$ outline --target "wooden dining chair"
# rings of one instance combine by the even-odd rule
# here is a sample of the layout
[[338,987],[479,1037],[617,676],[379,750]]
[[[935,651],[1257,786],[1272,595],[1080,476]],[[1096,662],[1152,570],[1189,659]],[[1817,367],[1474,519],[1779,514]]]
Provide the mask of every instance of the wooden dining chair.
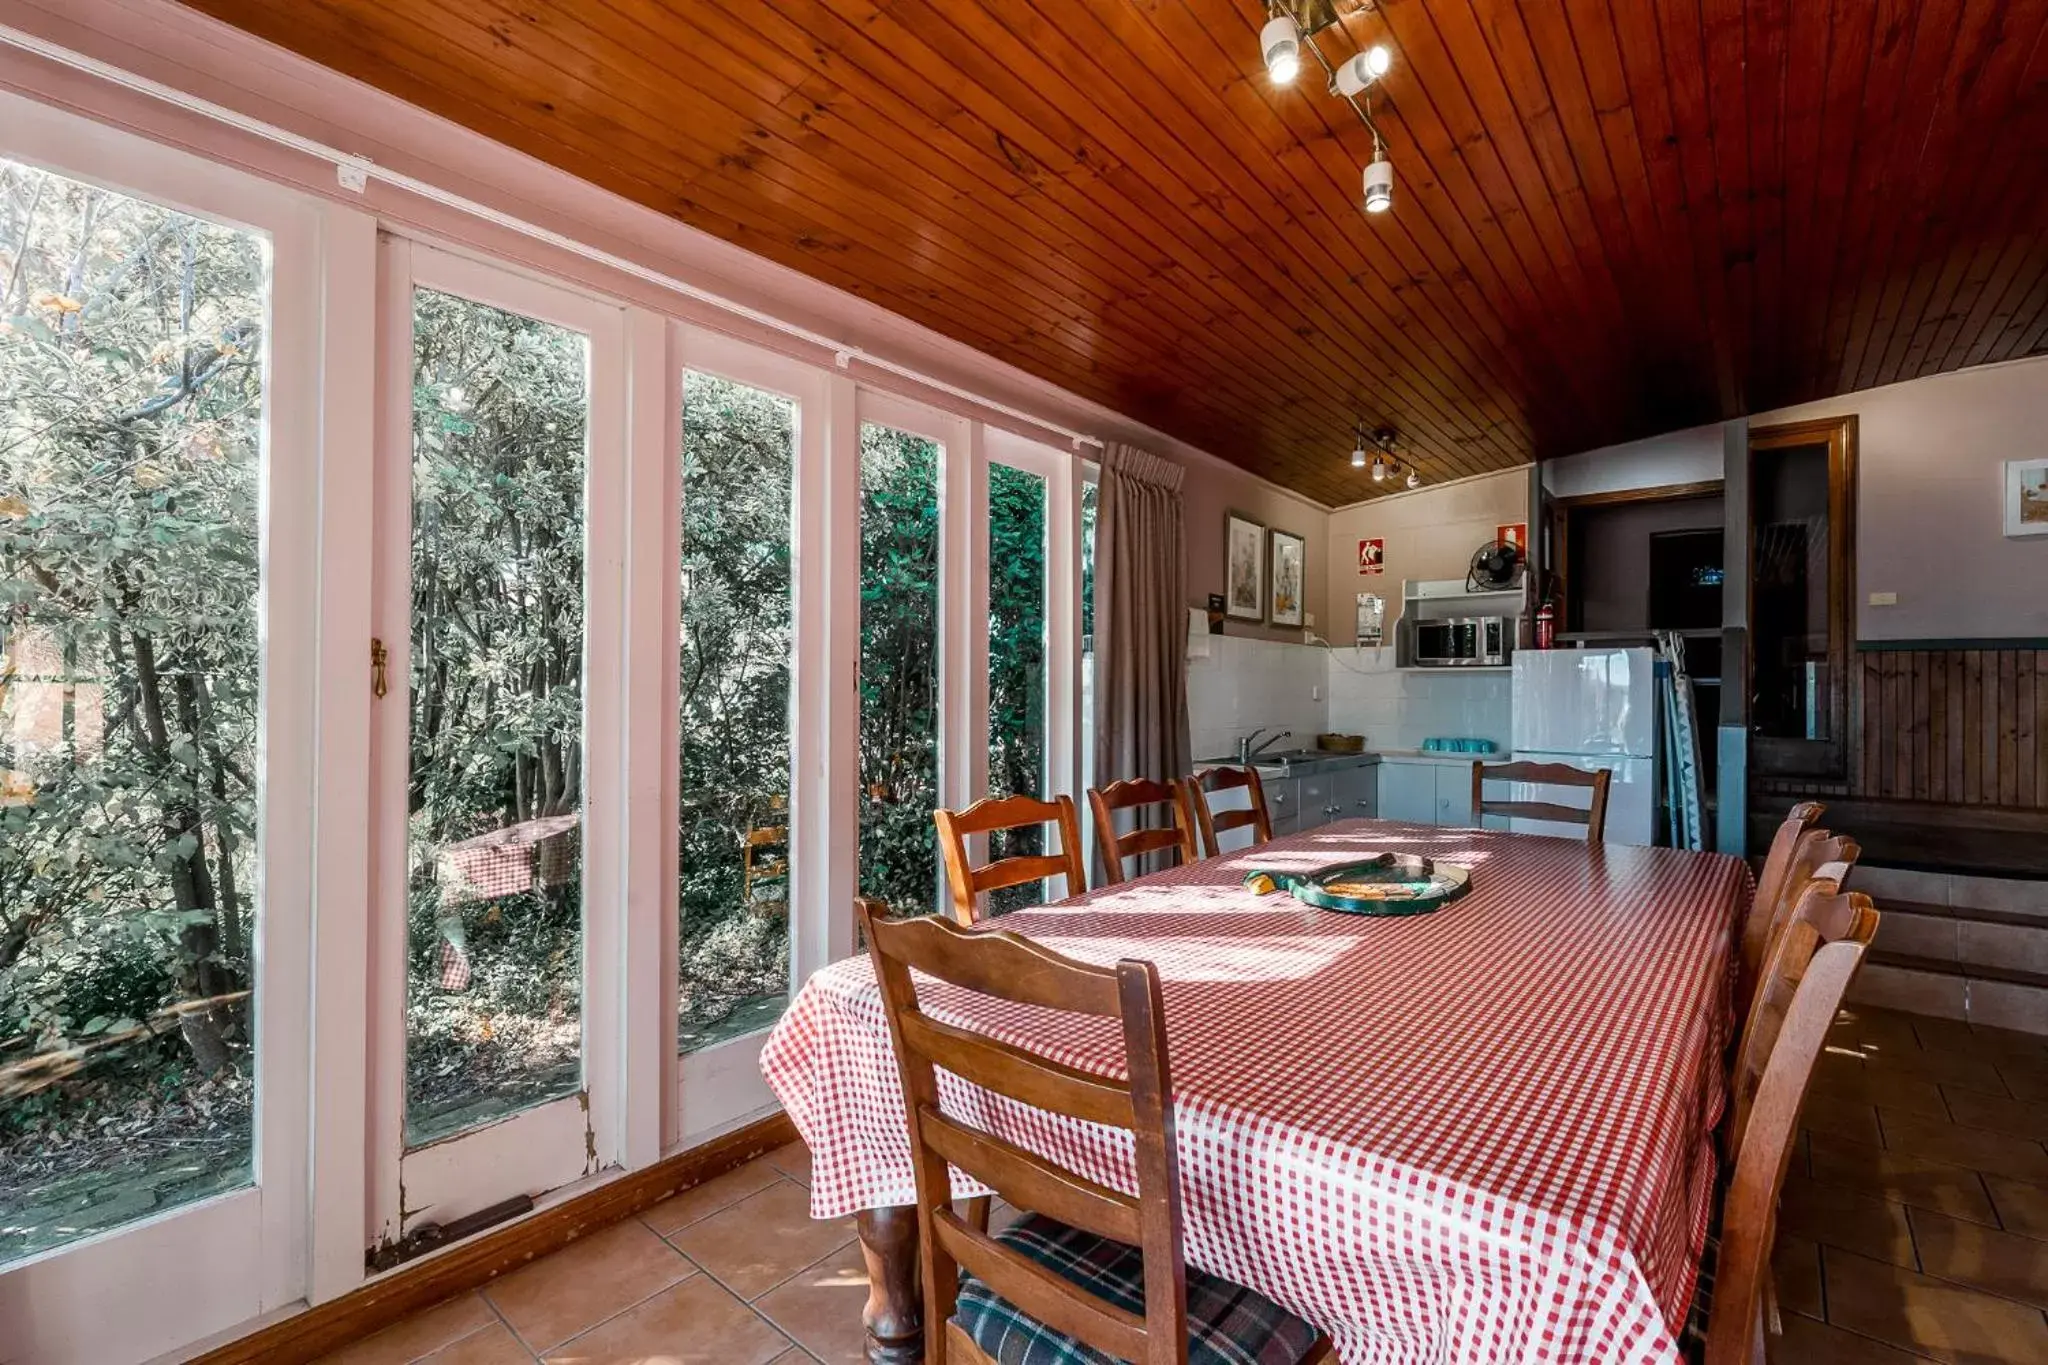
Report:
[[[1023,795],[982,799],[958,812],[941,809],[933,811],[946,870],[953,916],[962,925],[974,925],[981,894],[1054,876],[1063,877],[1064,895],[1077,895],[1086,889],[1077,813],[1071,797],[1062,794],[1049,801]],[[1003,857],[976,868],[970,866],[968,841],[975,836],[1049,825],[1058,827],[1059,851]]]
[[1740,943],[1740,1004],[1746,1004],[1763,963],[1765,943],[1780,900],[1787,894],[1794,854],[1801,840],[1814,829],[1826,806],[1817,802],[1803,802],[1794,806],[1775,834],[1757,883],[1748,916],[1744,921]]
[[[1112,968],[1075,962],[1007,931],[970,933],[935,917],[891,921],[879,903],[863,900],[858,909],[880,987],[901,1078],[915,1177],[928,1365],[993,1365],[998,1359],[1037,1365],[1100,1359],[1088,1350],[1142,1365],[1185,1365],[1191,1339],[1201,1342],[1211,1359],[1305,1364],[1335,1359],[1328,1338],[1261,1295],[1185,1266],[1170,1069],[1159,975],[1151,963],[1125,959]],[[926,1014],[917,979],[942,982],[985,997],[1113,1021],[1122,1034],[1125,1078],[1080,1070]],[[1035,1108],[1130,1132],[1133,1146],[1136,1193],[1109,1187],[941,1108],[938,1068],[992,1095]],[[994,1190],[1025,1215],[993,1237],[973,1226],[953,1208],[949,1166]]]
[[1733,1083],[1729,1162],[1733,1172],[1725,1192],[1710,1290],[1695,1304],[1688,1335],[1704,1347],[1699,1354],[1705,1365],[1752,1365],[1763,1360],[1762,1339],[1767,1325],[1775,1331],[1769,1288],[1778,1202],[1798,1131],[1798,1118],[1818,1057],[1845,994],[1874,937],[1879,917],[1867,896],[1839,892],[1831,882],[1815,882],[1803,896],[1771,955],[1744,1036]]
[[[1176,851],[1181,866],[1198,860],[1195,820],[1188,808],[1189,796],[1181,782],[1138,779],[1114,782],[1087,792],[1104,871],[1104,885],[1125,881],[1127,859],[1168,849]],[[1116,828],[1116,814],[1125,811],[1133,811],[1134,829],[1120,836]],[[1169,821],[1146,826],[1147,813],[1155,813],[1160,806],[1167,807]]]
[[[1255,767],[1218,766],[1199,770],[1186,780],[1188,800],[1198,820],[1205,857],[1215,857],[1220,855],[1219,835],[1239,828],[1250,828],[1253,832],[1252,847],[1270,842],[1274,836],[1262,783]],[[1209,799],[1210,795],[1244,788],[1249,794],[1249,808],[1219,811],[1214,809]]]
[[1779,890],[1764,926],[1755,966],[1751,969],[1746,938],[1742,960],[1738,965],[1737,1009],[1746,1011],[1777,942],[1810,883],[1827,873],[1838,883],[1845,881],[1860,857],[1860,846],[1853,838],[1810,828],[1796,843]]
[[[1584,825],[1588,844],[1604,843],[1604,825],[1612,774],[1607,768],[1586,771],[1563,764],[1520,761],[1491,765],[1476,760],[1472,766],[1471,805],[1474,825],[1481,825],[1487,814]],[[1488,781],[1525,783],[1590,790],[1589,806],[1581,807],[1542,801],[1486,801],[1483,787]]]

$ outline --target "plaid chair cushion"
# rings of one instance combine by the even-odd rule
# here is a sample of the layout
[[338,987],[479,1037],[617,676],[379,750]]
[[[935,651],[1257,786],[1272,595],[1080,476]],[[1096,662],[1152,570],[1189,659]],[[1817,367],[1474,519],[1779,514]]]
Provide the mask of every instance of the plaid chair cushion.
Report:
[[[1190,1365],[1298,1365],[1318,1339],[1314,1328],[1257,1293],[1189,1267],[1186,1274]],[[1028,1213],[996,1237],[1068,1281],[1127,1311],[1143,1313],[1143,1271],[1141,1250]],[[963,1275],[955,1320],[997,1365],[1116,1365],[1113,1359],[1028,1317],[971,1275]]]

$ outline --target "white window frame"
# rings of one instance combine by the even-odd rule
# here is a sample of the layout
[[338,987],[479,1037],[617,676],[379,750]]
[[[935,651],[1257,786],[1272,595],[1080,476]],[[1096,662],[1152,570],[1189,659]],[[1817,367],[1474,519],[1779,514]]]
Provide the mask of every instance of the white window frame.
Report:
[[833,686],[833,679],[858,666],[858,427],[850,421],[853,385],[845,377],[696,325],[672,325],[674,399],[667,405],[676,434],[665,446],[669,476],[661,501],[664,595],[657,635],[663,642],[661,740],[644,751],[661,764],[661,869],[666,1004],[661,1035],[675,1071],[666,1088],[675,1098],[665,1132],[668,1146],[695,1146],[780,1107],[758,1065],[766,1028],[682,1055],[674,1047],[678,969],[679,728],[681,447],[682,383],[686,371],[709,374],[786,398],[794,405],[796,444],[791,494],[793,655],[791,672],[790,877],[790,991],[792,996],[815,970],[852,952],[853,867],[856,854],[857,689]]
[[[257,974],[255,1183],[32,1256],[0,1270],[0,1312],[10,1357],[57,1363],[141,1359],[226,1330],[305,1297],[308,1281],[309,1182],[315,1149],[312,952],[316,921],[345,925],[362,894],[361,876],[314,836],[349,815],[348,746],[347,706],[331,706],[343,679],[325,584],[349,565],[339,489],[362,466],[358,425],[348,403],[323,399],[359,356],[347,307],[330,305],[373,231],[369,219],[217,164],[1,91],[0,153],[78,180],[268,236],[272,261],[261,484],[259,839],[252,958]],[[120,1310],[108,1312],[108,1286],[120,1286]]]
[[[517,1195],[542,1193],[621,1164],[624,1156],[625,913],[623,836],[628,779],[623,757],[626,668],[624,617],[629,367],[624,309],[612,302],[406,237],[382,240],[379,331],[373,633],[385,643],[392,688],[371,712],[373,921],[370,926],[369,1245],[399,1241],[422,1221],[447,1222]],[[584,725],[582,1090],[416,1148],[404,1145],[406,1044],[408,695],[411,592],[413,301],[415,287],[449,293],[573,330],[589,338],[589,379],[585,515]]]

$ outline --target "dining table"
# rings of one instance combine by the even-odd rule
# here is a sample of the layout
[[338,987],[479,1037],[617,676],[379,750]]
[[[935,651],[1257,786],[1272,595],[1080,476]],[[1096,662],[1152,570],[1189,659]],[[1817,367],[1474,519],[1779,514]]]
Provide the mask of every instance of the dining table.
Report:
[[[1269,1297],[1328,1333],[1345,1365],[1675,1364],[1715,1206],[1716,1128],[1725,1101],[1737,931],[1753,888],[1746,865],[1734,856],[1470,829],[1351,819],[983,921],[1086,963],[1151,960],[1162,978],[1187,1263]],[[811,1151],[810,1213],[821,1220],[855,1216],[871,1282],[865,1317],[869,1361],[897,1365],[923,1359],[914,1180],[899,1073],[871,963],[859,956],[822,968],[804,985],[763,1047],[763,1073]],[[1467,894],[1424,914],[1381,916],[1339,912],[1245,884],[1254,870],[1315,874],[1386,853],[1417,855],[1469,871]],[[942,1107],[1106,1186],[1135,1191],[1130,1134],[992,1096],[941,1072]],[[1045,1011],[921,980],[921,1008],[1075,1067],[1123,1076],[1122,1036],[1109,1021]],[[956,1170],[955,1197],[988,1193]]]

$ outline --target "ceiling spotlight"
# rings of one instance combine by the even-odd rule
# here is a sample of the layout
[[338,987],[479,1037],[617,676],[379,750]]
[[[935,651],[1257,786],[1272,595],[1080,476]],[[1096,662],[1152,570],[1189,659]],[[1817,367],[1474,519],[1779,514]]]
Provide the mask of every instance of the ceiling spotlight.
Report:
[[1406,480],[1406,486],[1410,489],[1414,489],[1421,486],[1422,480],[1419,472],[1411,469]]
[[1391,163],[1385,159],[1383,150],[1376,144],[1373,161],[1365,168],[1363,178],[1363,209],[1368,214],[1384,213],[1393,206],[1394,172]]
[[1333,74],[1333,87],[1338,94],[1347,98],[1361,96],[1373,82],[1386,74],[1391,65],[1391,53],[1385,46],[1376,46],[1354,56],[1336,68]]
[[1367,466],[1367,455],[1362,445],[1355,448],[1352,453],[1350,462],[1352,467],[1361,469]]
[[1384,482],[1387,476],[1388,468],[1386,461],[1376,454],[1371,461],[1371,479],[1376,483]]
[[1262,29],[1261,44],[1264,62],[1270,79],[1277,85],[1290,85],[1298,74],[1300,66],[1299,40],[1300,32],[1296,21],[1290,16],[1283,14],[1271,19]]

